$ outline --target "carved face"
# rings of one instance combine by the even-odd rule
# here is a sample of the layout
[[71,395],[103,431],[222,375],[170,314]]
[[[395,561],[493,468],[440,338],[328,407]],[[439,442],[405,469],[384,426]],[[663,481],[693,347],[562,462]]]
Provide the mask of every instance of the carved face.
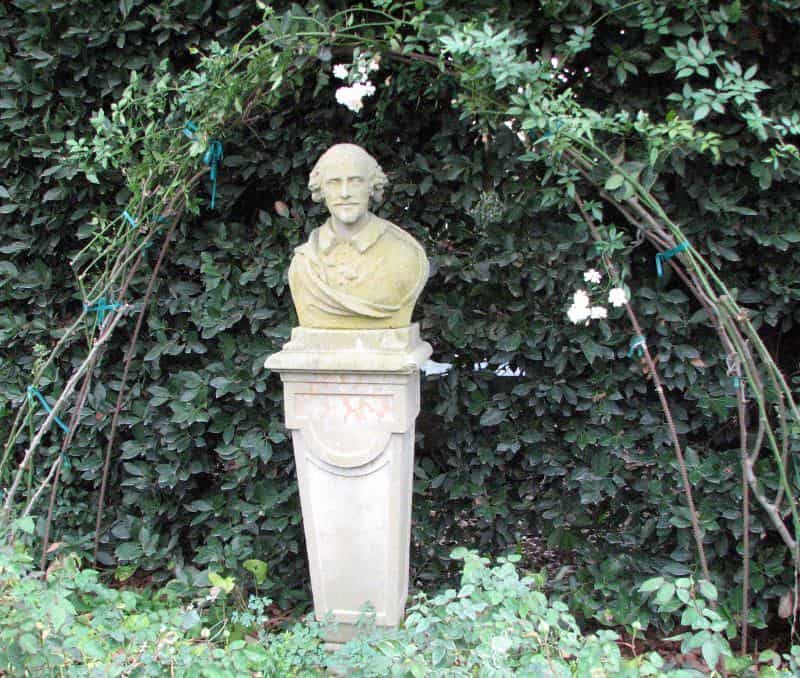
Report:
[[334,218],[344,225],[352,227],[360,224],[368,211],[371,188],[370,184],[369,167],[365,159],[350,153],[343,152],[340,156],[328,163],[325,168],[321,188],[324,201],[326,206]]

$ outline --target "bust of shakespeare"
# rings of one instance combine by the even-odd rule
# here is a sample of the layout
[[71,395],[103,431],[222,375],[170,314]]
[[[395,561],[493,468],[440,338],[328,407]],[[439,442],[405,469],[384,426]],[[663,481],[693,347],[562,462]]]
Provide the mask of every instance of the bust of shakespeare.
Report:
[[370,199],[380,200],[387,180],[377,161],[362,148],[352,144],[336,144],[323,153],[312,170],[308,184],[315,202],[324,201],[330,215],[326,222],[312,232],[307,242],[296,248],[288,273],[291,294],[301,327],[336,329],[382,329],[408,327],[413,309],[428,277],[429,265],[424,250],[414,238],[397,226],[369,212]]

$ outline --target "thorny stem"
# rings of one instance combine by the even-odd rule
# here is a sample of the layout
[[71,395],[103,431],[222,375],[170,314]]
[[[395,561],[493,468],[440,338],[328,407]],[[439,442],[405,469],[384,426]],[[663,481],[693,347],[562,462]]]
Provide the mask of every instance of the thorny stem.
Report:
[[[72,442],[88,392],[88,388],[99,354],[88,368],[68,427],[68,431],[62,443],[61,453],[52,466],[48,474],[35,493],[22,513],[22,517],[28,515],[44,489],[52,478],[51,493],[45,525],[40,569],[45,570],[47,552],[52,522],[52,517],[61,471],[63,457]],[[142,260],[140,254],[131,267],[118,291],[118,298],[123,298]],[[120,254],[120,259],[127,254],[127,244]],[[113,283],[113,279],[108,285],[109,289]]]
[[23,417],[23,413],[30,413],[30,406],[28,398],[24,397],[22,403],[18,410],[11,428],[11,432],[5,446],[3,456],[0,460],[0,482],[3,479],[5,466],[11,450],[16,442],[16,440],[24,426]]
[[[775,455],[781,483],[781,490],[792,497],[786,474],[785,464],[769,420],[764,401],[763,387],[753,357],[739,333],[738,322],[752,341],[772,380],[780,380],[775,385],[780,398],[780,405],[784,407],[787,400],[796,420],[800,420],[790,389],[758,335],[752,327],[744,311],[733,302],[727,288],[703,258],[690,247],[683,253],[683,258],[694,266],[686,266],[686,270],[693,283],[690,288],[701,303],[705,302],[711,305],[710,318],[715,325],[724,344],[728,347],[734,347],[733,353],[738,355],[745,367],[748,382],[756,392],[759,409],[759,427],[754,448],[754,455],[758,453],[765,434]],[[626,201],[650,226],[646,233],[654,232],[667,237],[667,244],[673,246],[676,241],[686,242],[685,237],[675,224],[671,222],[658,203],[634,178],[627,173],[603,151],[585,140],[572,139],[577,143],[582,143],[602,158],[626,179],[649,208],[653,210],[669,229],[672,235],[668,237],[662,226],[647,209],[643,207],[635,197]],[[796,540],[790,535],[777,510],[761,491],[754,474],[752,461],[748,460],[746,473],[749,485],[793,555],[796,566],[800,561]],[[594,165],[588,158],[572,147],[566,150],[573,163],[590,183],[601,189],[587,170]],[[796,508],[793,500],[789,502],[796,531],[800,523],[797,519]],[[721,326],[715,316],[721,315],[726,303],[729,322],[722,321]],[[704,273],[720,288],[722,295],[717,295]],[[670,261],[674,269],[679,270],[674,262]],[[618,201],[612,199],[612,203],[616,206]],[[782,437],[788,434],[784,428]]]
[[[644,358],[653,380],[654,388],[659,398],[668,426],[674,449],[678,462],[686,500],[689,510],[693,533],[700,560],[704,578],[710,581],[708,566],[705,551],[703,545],[703,538],[694,501],[686,463],[666,396],[653,359],[646,342],[642,345]],[[643,336],[638,320],[630,304],[626,302],[626,310],[636,335]]]
[[154,285],[172,236],[180,219],[180,213],[174,217],[173,222],[164,240],[156,263],[150,276],[142,304],[129,345],[124,364],[123,373],[112,419],[108,442],[106,449],[100,491],[98,499],[93,556],[96,562],[99,548],[100,527],[101,527],[112,449],[126,387],[127,379],[132,359]]
[[[63,456],[67,451],[74,436],[87,395],[93,372],[96,362],[88,367],[78,395],[76,405],[69,422],[68,431],[65,435],[61,446],[60,453],[54,463],[55,469],[55,476],[53,480],[44,531],[40,564],[40,569],[44,572],[46,564],[54,506],[57,493],[63,460]],[[23,515],[27,515],[45,484],[41,484],[39,491],[30,499]]]
[[[705,579],[710,580],[703,540],[685,460],[680,442],[669,405],[654,361],[646,342],[642,345],[644,358],[648,368],[666,420],[678,463],[683,485],[685,496],[689,510],[693,533],[701,565]],[[576,204],[588,226],[595,242],[602,242],[602,236],[591,216],[586,209],[577,191],[575,197]],[[629,300],[625,305],[626,311],[634,332],[634,336],[643,336],[641,326]],[[610,273],[614,278],[619,278],[615,267],[611,264]]]
[[749,504],[749,487],[747,479],[748,449],[745,392],[745,384],[741,377],[741,368],[737,363],[735,373],[738,380],[737,389],[737,400],[740,435],[740,456],[742,471],[742,483],[743,523],[742,531],[743,539],[743,567],[741,631],[742,635],[741,652],[742,656],[747,655],[748,635],[750,565],[750,546],[749,531],[750,527]]
[[123,306],[117,311],[97,338],[88,355],[67,382],[60,396],[53,405],[51,410],[31,441],[19,466],[13,482],[7,493],[0,522],[4,522],[8,519],[16,492],[22,479],[24,471],[27,467],[35,451],[54,420],[59,410],[75,389],[77,382],[95,358],[123,316],[127,306]]
[[[755,496],[770,519],[773,525],[791,552],[796,567],[798,565],[797,542],[787,529],[782,517],[761,489],[753,470],[754,465],[751,460],[746,459],[746,471],[748,482]],[[774,433],[768,419],[763,398],[756,397],[760,417],[765,423],[765,433],[773,449],[777,449],[777,444],[774,438]],[[748,382],[753,383],[755,369],[753,365],[743,360],[742,365],[748,378]],[[729,335],[740,353],[742,349],[741,338],[732,333]],[[722,319],[726,326],[731,325],[732,321],[728,314],[724,312]],[[785,474],[781,474],[781,480],[785,479]]]

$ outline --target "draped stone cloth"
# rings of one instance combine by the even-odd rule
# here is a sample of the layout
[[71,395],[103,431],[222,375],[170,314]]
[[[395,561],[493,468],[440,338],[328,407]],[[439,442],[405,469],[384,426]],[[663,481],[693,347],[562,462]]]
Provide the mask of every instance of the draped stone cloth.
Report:
[[413,237],[390,222],[370,214],[367,224],[349,239],[341,238],[332,228],[329,220],[312,232],[307,242],[296,248],[289,270],[289,282],[292,296],[301,326],[334,329],[382,329],[408,326],[414,306],[428,277],[429,265],[424,251]]

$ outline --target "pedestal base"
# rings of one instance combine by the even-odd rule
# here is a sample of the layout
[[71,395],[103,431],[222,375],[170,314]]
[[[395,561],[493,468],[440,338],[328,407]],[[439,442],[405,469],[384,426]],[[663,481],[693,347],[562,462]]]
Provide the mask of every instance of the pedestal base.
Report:
[[419,367],[431,355],[431,347],[420,339],[417,324],[407,328],[387,330],[316,330],[297,327],[283,350],[267,359],[266,368],[279,371],[283,381],[286,424],[292,433],[316,616],[323,620],[329,613],[339,626],[331,631],[327,641],[343,642],[357,635],[356,624],[365,612],[374,616],[376,626],[395,627],[403,617],[408,590],[411,502],[413,474],[414,422],[419,410]]

